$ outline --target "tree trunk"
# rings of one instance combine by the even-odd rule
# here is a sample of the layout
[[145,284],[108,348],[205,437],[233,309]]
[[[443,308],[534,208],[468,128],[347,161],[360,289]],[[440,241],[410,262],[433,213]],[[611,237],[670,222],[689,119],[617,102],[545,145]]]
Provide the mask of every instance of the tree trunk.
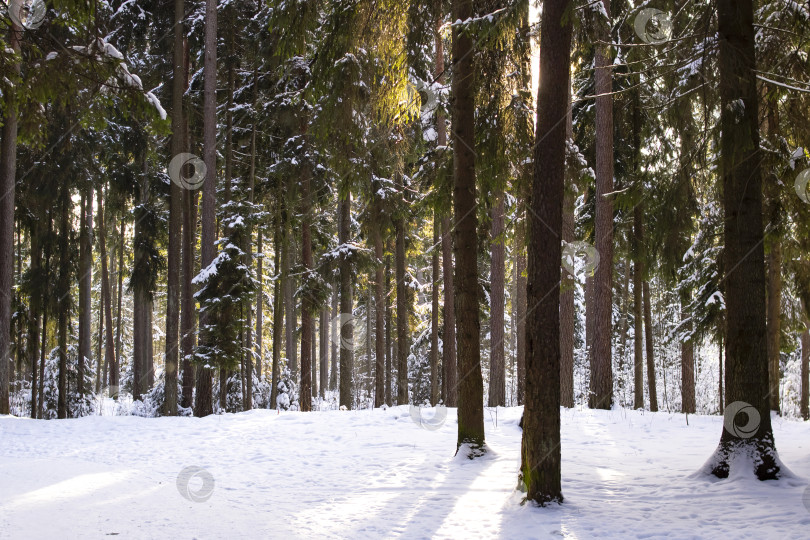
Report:
[[[480,362],[480,321],[478,297],[476,189],[475,162],[475,134],[474,125],[476,76],[473,61],[474,43],[471,33],[454,26],[452,48],[454,75],[452,82],[452,114],[454,159],[453,164],[455,234],[454,238],[455,272],[455,306],[457,310],[457,366],[459,378],[458,438],[457,448],[467,444],[470,458],[483,451],[485,440],[483,414],[483,384]],[[472,0],[452,0],[452,20],[466,21],[474,15]]]
[[567,2],[563,0],[545,0],[543,17],[541,22],[540,65],[541,78],[537,103],[537,133],[544,143],[535,146],[528,263],[527,297],[529,305],[533,306],[527,321],[526,382],[526,400],[523,423],[521,478],[526,487],[526,498],[542,505],[563,500],[561,489],[560,378],[560,306],[562,217],[564,200],[566,127],[558,119],[559,111],[566,110],[570,104],[568,89],[572,25],[570,16],[566,15]]
[[390,256],[386,256],[385,273],[385,345],[386,349],[385,354],[385,403],[390,406],[393,406],[392,391],[392,339],[391,332],[393,315],[390,300],[391,282],[391,269]]
[[[568,408],[574,408],[574,369],[575,323],[576,317],[575,298],[576,278],[568,272],[563,272],[560,299],[560,397],[561,405]],[[567,178],[569,184],[564,191],[562,223],[562,240],[566,243],[574,242],[575,222],[575,205],[574,178]],[[572,113],[569,107],[566,122],[566,138],[573,143],[573,136]],[[522,316],[525,317],[525,297]],[[569,88],[569,103],[571,98],[571,93]]]
[[[409,331],[409,300],[406,270],[405,239],[405,220],[402,216],[396,220],[395,227],[396,231],[395,260],[397,287],[396,293],[397,297],[397,395],[397,405],[407,404],[409,400],[408,375]],[[404,190],[400,179],[397,183],[400,190]]]
[[285,345],[287,361],[287,366],[290,370],[292,378],[296,378],[298,369],[297,362],[297,345],[295,339],[297,320],[296,306],[295,302],[294,293],[295,286],[294,278],[291,274],[292,263],[291,256],[292,247],[291,245],[291,236],[289,228],[289,224],[285,223],[284,228],[283,263],[284,267],[283,272],[283,287],[285,314]]
[[[0,154],[0,204],[0,414],[9,414],[9,389],[10,339],[12,309],[14,222],[17,141],[17,108],[15,95],[11,92],[4,95],[5,103]],[[20,48],[19,44],[21,29],[12,22],[9,34],[8,47],[19,54]],[[12,72],[20,74],[20,62],[13,62]]]
[[[724,247],[725,287],[727,333],[726,406],[724,428],[717,450],[708,464],[708,472],[719,478],[728,478],[733,469],[743,468],[761,480],[780,478],[781,473],[772,430],[770,413],[766,318],[766,280],[763,242],[762,199],[755,64],[755,45],[753,21],[753,4],[751,0],[717,0],[719,47],[718,63],[720,76],[721,116],[720,166],[724,211]],[[739,422],[738,412],[743,412],[748,417],[744,425]]]
[[260,227],[257,234],[257,251],[258,255],[257,268],[257,273],[258,289],[256,303],[256,327],[255,331],[256,337],[257,365],[256,373],[258,381],[261,381],[263,369],[262,366],[264,361],[263,348],[263,300],[264,296],[263,275],[263,232]]
[[[183,190],[183,228],[181,302],[181,316],[180,320],[182,368],[182,388],[181,405],[185,408],[193,407],[193,391],[195,384],[195,375],[196,367],[193,356],[197,341],[197,317],[196,302],[194,297],[195,289],[192,281],[195,275],[195,258],[198,204],[197,192],[189,190]],[[149,307],[151,313],[151,302]]]
[[[150,347],[152,339],[152,331],[150,317],[152,306],[152,292],[142,283],[135,280],[132,287],[133,291],[133,349],[132,388],[133,400],[141,400],[141,394],[149,389],[147,373],[148,371]],[[134,228],[134,246],[133,277],[135,277],[135,269],[143,264],[143,259],[149,256],[143,246],[146,240],[141,217],[148,211],[146,207],[149,201],[149,175],[144,174],[141,180],[140,193],[140,210],[143,214],[136,212],[136,216]],[[142,168],[147,172],[146,153],[142,157]]]
[[504,347],[505,271],[504,206],[504,193],[501,188],[497,188],[493,196],[492,221],[490,234],[491,240],[491,261],[490,280],[491,284],[490,299],[490,378],[488,407],[505,406],[505,358]]
[[782,264],[781,243],[778,235],[774,235],[768,256],[767,295],[767,342],[769,373],[769,386],[770,408],[780,414],[780,369],[781,307],[782,285],[781,268]]
[[270,408],[277,408],[277,395],[280,371],[281,346],[284,317],[283,292],[282,247],[283,237],[281,220],[282,216],[281,205],[279,204],[276,210],[276,218],[274,236],[274,262],[275,268],[273,310],[272,352]]
[[320,321],[319,325],[320,329],[319,371],[320,384],[319,387],[319,396],[324,400],[328,382],[328,367],[329,345],[329,327],[328,306],[324,305],[321,310],[320,315]]
[[120,381],[120,360],[122,356],[121,352],[122,348],[121,336],[122,330],[122,311],[124,256],[125,242],[125,221],[122,219],[121,223],[119,253],[117,279],[118,283],[117,288],[116,322],[117,322],[115,341],[115,356],[117,360],[115,364],[115,379]]
[[93,204],[92,189],[87,189],[82,195],[80,224],[79,285],[79,332],[78,355],[78,386],[77,390],[80,396],[84,396],[86,389],[84,385],[84,378],[86,366],[86,361],[92,362],[91,329],[92,320],[91,313],[92,269],[92,245],[90,233],[92,229],[92,208]]
[[[594,278],[594,339],[591,360],[591,377],[589,406],[593,408],[610,409],[613,402],[613,383],[611,334],[612,312],[613,232],[613,204],[612,200],[613,184],[613,110],[612,83],[612,63],[609,47],[597,45],[595,55],[596,119],[596,182],[595,247],[600,257]],[[608,21],[600,21],[602,40],[609,42]],[[603,0],[605,10],[610,17],[610,0]]]
[[[313,326],[313,312],[315,307],[311,296],[308,292],[303,295],[301,315],[301,376],[300,399],[300,410],[304,412],[311,411],[312,397],[312,350],[314,333]],[[302,280],[304,289],[311,285],[312,278],[308,275],[313,269],[311,226],[311,209],[310,174],[309,170],[304,170],[302,181],[301,205],[302,227],[301,231],[302,239],[302,259],[304,276]]]
[[808,321],[805,318],[805,329],[801,335],[801,391],[800,412],[802,417],[805,421],[810,420],[810,333]]
[[[340,295],[340,322],[339,326],[340,336],[340,366],[339,405],[351,409],[353,405],[353,385],[352,381],[353,369],[353,329],[354,323],[352,318],[353,299],[351,269],[351,262],[347,256],[342,256],[339,263]],[[339,244],[343,246],[348,243],[350,234],[351,212],[351,194],[349,191],[344,199],[339,201]]]
[[[30,295],[29,304],[27,347],[27,354],[31,367],[31,418],[37,418],[38,402],[38,360],[40,344],[40,323],[43,303],[41,292],[37,290],[33,290]],[[42,255],[41,240],[41,226],[38,220],[32,224],[30,232],[30,274],[34,276],[40,276]],[[86,331],[90,332],[89,326]],[[90,210],[92,214],[92,204]]]
[[384,287],[385,271],[384,255],[380,206],[380,201],[376,201],[375,208],[375,225],[373,233],[374,239],[375,261],[375,299],[376,303],[375,314],[376,318],[375,341],[375,390],[374,407],[379,408],[385,401],[385,312],[386,300]]
[[[439,256],[440,222],[437,213],[434,209],[433,230],[433,239],[431,251],[431,326],[430,349],[430,402],[433,406],[439,403],[439,306],[439,281],[440,265]],[[378,302],[378,324],[382,317],[379,308],[382,303]],[[378,339],[379,345],[384,346],[381,339]],[[378,365],[381,363],[378,356]],[[383,377],[379,377],[380,382]]]
[[[57,292],[59,365],[58,378],[58,405],[57,414],[60,419],[67,418],[70,413],[67,402],[68,394],[67,376],[68,338],[68,319],[71,301],[70,288],[70,239],[72,216],[70,190],[66,183],[61,187],[60,204],[59,266],[58,288]],[[111,383],[115,388],[119,382],[111,376]]]
[[[695,372],[694,343],[691,337],[687,337],[681,344],[681,372],[682,378],[681,382],[682,396],[682,412],[687,413],[696,413],[695,380]],[[687,308],[691,300],[688,294],[681,294],[681,321],[685,326],[684,330],[691,334],[692,326],[691,321],[686,320],[691,318]]]
[[723,370],[723,366],[724,348],[722,336],[721,335],[718,346],[719,366],[719,411],[722,416],[724,413],[724,400],[723,383],[724,379]]
[[[649,282],[645,279],[642,284],[643,302],[646,350],[647,356],[647,366],[648,388],[650,403],[650,410],[653,412],[658,412],[657,389],[653,341],[653,328],[652,324]],[[640,271],[644,272],[644,267],[640,266]],[[643,225],[640,226],[643,233]]]
[[331,350],[331,367],[329,381],[329,386],[330,390],[335,391],[338,385],[337,377],[338,373],[338,344],[341,338],[340,335],[341,331],[338,325],[339,315],[339,291],[337,287],[334,287],[332,298],[332,305],[331,333],[332,337]]
[[[103,192],[101,188],[97,192],[99,240],[99,256],[101,260],[102,272],[102,285],[103,309],[105,322],[104,326],[105,334],[105,372],[109,369],[110,377],[109,383],[110,387],[110,396],[116,398],[118,393],[118,381],[113,379],[114,367],[116,363],[112,326],[111,291],[108,267],[108,260],[106,246],[106,223],[103,206]],[[103,380],[106,386],[106,374]]]

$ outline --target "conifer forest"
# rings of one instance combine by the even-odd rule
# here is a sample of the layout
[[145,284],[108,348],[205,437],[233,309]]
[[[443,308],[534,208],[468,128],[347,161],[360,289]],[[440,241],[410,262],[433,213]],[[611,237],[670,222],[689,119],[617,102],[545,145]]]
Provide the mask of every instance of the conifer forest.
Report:
[[0,538],[595,538],[807,539],[810,524],[810,2],[790,0],[0,0]]

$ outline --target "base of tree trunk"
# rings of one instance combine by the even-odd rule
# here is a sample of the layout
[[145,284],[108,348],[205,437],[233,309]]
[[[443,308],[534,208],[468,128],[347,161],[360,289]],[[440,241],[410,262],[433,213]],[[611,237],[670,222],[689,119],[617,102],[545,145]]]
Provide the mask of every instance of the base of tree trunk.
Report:
[[702,475],[711,475],[721,479],[744,477],[752,475],[759,480],[777,480],[783,478],[791,478],[795,476],[783,465],[778,456],[773,439],[752,438],[743,440],[722,440],[713,454],[697,474]]
[[462,457],[471,460],[481,457],[487,454],[487,448],[485,444],[473,442],[465,442],[458,446],[455,456],[458,458]]

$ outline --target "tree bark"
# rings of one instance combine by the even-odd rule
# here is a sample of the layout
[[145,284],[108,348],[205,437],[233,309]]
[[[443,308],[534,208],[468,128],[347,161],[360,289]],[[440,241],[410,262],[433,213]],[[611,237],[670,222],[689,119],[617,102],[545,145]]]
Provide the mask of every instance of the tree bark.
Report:
[[[313,316],[314,306],[311,295],[307,293],[303,295],[301,315],[301,376],[300,399],[300,410],[304,412],[311,411],[312,403],[312,353],[314,332],[313,327]],[[301,207],[302,225],[302,258],[304,277],[304,288],[310,285],[312,280],[309,274],[312,270],[313,265],[311,227],[311,212],[310,171],[305,167],[302,177]]]
[[78,364],[78,386],[77,390],[80,396],[84,396],[86,389],[84,385],[84,378],[86,367],[86,361],[92,362],[91,329],[92,320],[91,313],[92,269],[92,243],[91,239],[93,207],[92,188],[88,188],[82,195],[80,226],[79,283],[79,329]]
[[256,373],[258,381],[261,381],[262,377],[264,357],[263,352],[263,302],[264,296],[263,273],[263,232],[260,227],[257,234],[257,251],[258,255],[257,268],[257,277],[258,287],[256,303],[256,328],[255,332],[256,336],[257,366]]
[[781,415],[780,400],[780,356],[781,334],[781,307],[782,285],[781,267],[782,263],[781,242],[778,235],[774,235],[768,256],[767,295],[767,342],[769,373],[769,400],[771,409]]
[[[568,408],[574,408],[574,341],[576,312],[575,307],[575,296],[576,280],[574,276],[567,272],[563,272],[560,299],[560,396],[561,405]],[[564,190],[562,224],[562,240],[566,243],[574,242],[575,222],[575,204],[574,179],[565,174],[569,185]],[[570,107],[567,112],[566,129],[566,140],[573,144],[573,135],[572,112]],[[570,84],[568,94],[571,101]],[[523,312],[525,318],[525,298]]]
[[491,285],[490,298],[490,379],[488,407],[505,406],[505,355],[504,351],[505,289],[505,284],[504,195],[503,189],[499,187],[494,194],[492,213],[491,235],[491,260],[490,281]]
[[[0,148],[0,414],[10,414],[9,398],[9,389],[10,339],[12,309],[14,220],[16,172],[17,134],[18,128],[16,99],[12,92],[5,95],[5,116],[2,129],[2,140]],[[20,50],[19,42],[22,30],[12,22],[10,29],[8,46],[18,54]],[[20,62],[13,62],[12,73],[20,74]]]
[[[643,352],[643,333],[642,278],[639,261],[633,262],[633,279],[634,311],[633,315],[634,319],[634,409],[643,409],[644,405],[643,370],[644,365]],[[634,247],[633,252],[637,255],[638,240],[634,234]],[[634,226],[634,233],[636,229]]]
[[[476,74],[473,63],[474,43],[470,32],[458,26],[453,26],[452,52],[454,71],[452,82],[452,101],[454,206],[455,297],[459,386],[458,431],[457,448],[467,444],[470,458],[483,451],[485,440],[483,414],[483,384],[480,361],[480,319],[478,297],[476,189],[475,162],[475,131],[474,127]],[[474,15],[473,0],[452,0],[452,20],[466,21]]]
[[277,408],[277,395],[280,371],[281,349],[284,313],[283,296],[283,268],[282,257],[283,249],[282,245],[283,241],[282,224],[282,204],[277,204],[274,237],[274,246],[275,252],[274,257],[275,273],[274,284],[272,346],[271,388],[270,403],[271,408]]
[[534,172],[531,203],[532,207],[529,234],[527,299],[532,308],[527,320],[526,387],[521,458],[521,478],[526,487],[526,498],[541,505],[562,501],[561,481],[560,386],[560,308],[562,215],[564,199],[566,126],[559,121],[558,114],[570,106],[568,89],[572,25],[570,16],[566,16],[566,0],[545,0],[541,24],[540,71],[543,75],[538,89],[537,110],[537,139],[544,141],[534,149]]
[[319,389],[319,396],[324,400],[328,382],[328,367],[329,345],[329,329],[328,306],[324,305],[321,310],[320,315],[320,321],[319,325],[320,331],[319,369],[319,376],[320,380]]
[[[721,113],[720,167],[724,210],[724,253],[727,336],[726,381],[726,419],[719,445],[708,467],[710,473],[719,478],[727,478],[733,469],[744,468],[761,480],[780,478],[781,473],[772,430],[770,413],[766,318],[766,280],[763,241],[761,159],[759,147],[758,114],[755,67],[754,9],[752,0],[717,0],[719,48],[718,62],[720,79]],[[733,415],[741,410],[748,416],[747,424],[751,424],[754,411],[759,415],[759,422],[753,422],[753,432],[739,433],[738,428],[748,426],[739,422]],[[742,409],[728,406],[737,402],[745,403]]]
[[[433,406],[439,403],[439,334],[439,279],[440,267],[439,256],[440,222],[437,214],[434,210],[433,229],[433,238],[431,254],[431,326],[430,349],[430,402]],[[380,321],[382,317],[379,308],[380,304],[378,301],[378,313],[377,320]]]
[[[406,270],[405,239],[405,220],[403,216],[396,219],[395,267],[397,284],[397,304],[397,405],[407,404],[409,400],[408,374],[409,332],[409,300]],[[404,191],[401,180],[397,180],[398,189]]]
[[[27,354],[31,367],[31,418],[37,418],[38,402],[38,383],[38,360],[40,344],[40,323],[43,304],[41,291],[33,290],[29,300],[28,334],[27,339]],[[42,256],[41,237],[42,231],[40,223],[37,219],[32,225],[29,233],[30,237],[30,266],[29,271],[32,276],[40,277]],[[92,213],[92,204],[89,211]],[[87,331],[91,331],[88,326]]]
[[392,391],[392,339],[391,332],[393,315],[390,300],[391,282],[391,271],[390,256],[386,256],[385,271],[385,345],[386,349],[385,354],[385,403],[390,406],[393,406]]
[[337,377],[338,373],[338,344],[341,338],[340,335],[341,330],[338,325],[339,311],[339,292],[338,287],[334,287],[332,298],[331,315],[332,313],[331,328],[332,341],[331,346],[331,367],[329,381],[329,386],[330,390],[335,391],[338,385]]
[[113,369],[116,363],[112,326],[111,292],[106,245],[106,223],[103,206],[103,192],[100,188],[97,192],[99,240],[99,257],[101,261],[102,271],[102,295],[103,309],[105,322],[104,326],[105,336],[105,375],[103,378],[106,386],[106,371],[109,370],[110,376],[109,384],[111,397],[117,397],[118,389],[117,390],[118,381],[112,379]]
[[[590,408],[610,409],[613,402],[613,383],[611,334],[612,312],[613,232],[613,204],[612,200],[613,184],[613,110],[612,83],[612,63],[609,47],[596,45],[595,56],[596,120],[596,182],[595,247],[600,257],[594,278],[594,338],[591,359],[591,378],[589,404]],[[610,41],[607,21],[600,21],[602,41]],[[603,0],[604,9],[610,17],[610,0]]]
[[[216,254],[216,209],[217,203],[216,188],[217,158],[216,147],[216,79],[217,53],[216,49],[217,37],[217,0],[206,0],[205,8],[204,51],[204,76],[203,87],[204,93],[203,116],[203,158],[206,168],[206,173],[202,189],[201,234],[201,265],[204,270],[212,263]],[[196,400],[194,412],[195,416],[201,417],[213,414],[213,368],[200,363],[196,373]],[[202,331],[201,341],[210,339],[206,334],[207,317],[203,314],[200,318],[199,324]],[[176,18],[180,21],[180,14],[176,11]],[[181,0],[176,0],[176,8]]]
[[[687,413],[696,413],[695,380],[695,372],[694,343],[691,337],[687,337],[681,344],[681,374],[682,378],[681,382],[682,396],[682,412]],[[691,300],[688,294],[681,294],[681,320],[685,327],[684,330],[691,334],[692,326],[691,321],[687,321],[690,317],[687,308]]]
[[122,219],[119,240],[120,239],[117,278],[118,283],[117,288],[116,320],[115,353],[116,360],[115,367],[115,380],[120,381],[120,364],[122,345],[121,339],[122,327],[122,309],[124,257],[125,241],[125,220]]
[[182,368],[182,388],[181,405],[185,408],[193,407],[193,391],[195,384],[195,378],[196,366],[194,360],[194,351],[197,341],[197,313],[192,280],[196,274],[195,269],[195,258],[198,205],[197,193],[190,190],[183,190],[183,228],[181,302],[181,316],[180,320]]
[[[58,287],[57,291],[58,327],[59,368],[58,375],[58,397],[57,414],[59,419],[67,418],[70,413],[67,402],[68,394],[67,376],[68,344],[68,319],[71,301],[70,294],[70,245],[69,241],[72,221],[70,190],[67,183],[63,183],[60,196],[60,204],[59,267]],[[118,381],[111,376],[111,384],[113,388],[117,387]],[[117,389],[113,396],[117,395]]]
[[808,322],[805,318],[805,329],[801,335],[801,390],[800,413],[804,421],[810,420],[810,332]]
[[[642,284],[645,336],[647,359],[648,390],[650,402],[650,410],[653,412],[658,412],[657,389],[653,341],[653,328],[652,324],[649,282],[645,279]],[[644,268],[642,265],[639,270],[644,273]],[[643,233],[643,224],[641,229]]]
[[287,365],[293,378],[297,377],[298,368],[297,363],[297,345],[295,339],[297,320],[296,306],[294,297],[295,281],[291,271],[293,263],[291,259],[291,254],[292,250],[289,224],[284,222],[283,266],[283,288],[285,312],[285,346]]
[[[340,341],[339,405],[351,409],[353,405],[353,345],[354,341],[353,332],[353,297],[351,277],[351,262],[345,254],[340,260],[339,266],[340,292],[340,320],[339,325]],[[350,234],[351,212],[351,194],[349,191],[344,199],[339,201],[339,242],[343,247],[348,243]]]
[[380,203],[379,199],[375,203],[375,224],[373,234],[374,238],[375,262],[375,315],[376,319],[375,338],[375,388],[374,407],[379,408],[385,401],[385,312],[386,300],[384,286],[385,270]]

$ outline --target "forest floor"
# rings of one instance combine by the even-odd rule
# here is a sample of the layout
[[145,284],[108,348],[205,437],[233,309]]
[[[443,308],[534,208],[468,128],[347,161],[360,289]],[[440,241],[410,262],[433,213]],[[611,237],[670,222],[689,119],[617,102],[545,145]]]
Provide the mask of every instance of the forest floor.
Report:
[[[810,537],[810,491],[805,493],[810,472],[810,424],[773,418],[779,456],[797,478],[765,483],[744,477],[718,481],[692,476],[712,454],[722,430],[722,417],[684,415],[628,411],[563,410],[562,439],[564,505],[545,508],[520,505],[521,494],[515,490],[520,446],[519,407],[486,411],[488,455],[474,461],[455,456],[456,410],[449,409],[445,423],[437,430],[422,429],[411,417],[408,406],[383,410],[304,413],[262,410],[201,418],[156,418],[94,416],[58,422],[0,417],[0,538],[239,538],[623,538],[698,538],[805,539]],[[182,479],[197,471],[187,484]]]

